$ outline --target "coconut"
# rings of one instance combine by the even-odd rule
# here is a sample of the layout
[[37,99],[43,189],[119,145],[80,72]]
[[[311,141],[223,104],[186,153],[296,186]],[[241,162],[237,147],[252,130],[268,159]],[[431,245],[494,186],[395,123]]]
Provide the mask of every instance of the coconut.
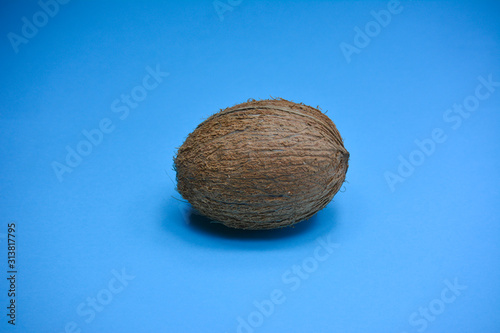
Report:
[[272,229],[291,225],[310,218],[329,203],[343,184],[348,167],[349,154],[335,125],[330,118],[316,108],[282,99],[253,100],[224,109],[205,120],[187,137],[174,158],[174,168],[177,174],[177,190],[195,209],[213,221],[220,222],[229,227],[241,229]]

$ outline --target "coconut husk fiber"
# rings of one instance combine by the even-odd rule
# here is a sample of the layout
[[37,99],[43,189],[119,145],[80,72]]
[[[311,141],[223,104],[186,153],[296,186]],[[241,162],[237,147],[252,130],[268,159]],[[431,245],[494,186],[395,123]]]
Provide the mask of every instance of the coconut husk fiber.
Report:
[[291,225],[310,218],[329,203],[343,184],[348,167],[349,154],[334,123],[318,109],[282,99],[253,100],[224,109],[205,120],[187,137],[174,159],[174,167],[177,173],[177,191],[199,212],[214,221],[220,222],[229,227],[241,229],[272,229]]

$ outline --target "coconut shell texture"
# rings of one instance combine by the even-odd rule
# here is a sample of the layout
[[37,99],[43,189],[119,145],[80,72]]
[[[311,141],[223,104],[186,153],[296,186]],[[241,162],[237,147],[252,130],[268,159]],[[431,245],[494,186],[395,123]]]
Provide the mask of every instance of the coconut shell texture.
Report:
[[342,138],[333,122],[319,110],[303,104],[298,104],[283,99],[253,100],[224,109],[205,120],[187,137],[174,159],[174,167],[177,173],[177,191],[200,213],[213,220],[237,229],[272,229],[295,224],[311,217],[329,203],[341,187],[348,168],[349,153],[344,147]]

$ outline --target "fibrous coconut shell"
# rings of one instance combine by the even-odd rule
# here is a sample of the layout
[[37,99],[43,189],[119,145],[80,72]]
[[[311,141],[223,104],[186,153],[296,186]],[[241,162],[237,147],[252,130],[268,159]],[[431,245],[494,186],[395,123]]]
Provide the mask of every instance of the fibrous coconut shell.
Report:
[[199,212],[214,221],[220,222],[229,227],[241,229],[271,229],[291,225],[310,218],[329,203],[343,184],[348,167],[349,154],[336,127],[329,117],[316,108],[282,99],[253,100],[224,109],[205,120],[187,137],[174,159],[174,167],[177,173],[177,191]]

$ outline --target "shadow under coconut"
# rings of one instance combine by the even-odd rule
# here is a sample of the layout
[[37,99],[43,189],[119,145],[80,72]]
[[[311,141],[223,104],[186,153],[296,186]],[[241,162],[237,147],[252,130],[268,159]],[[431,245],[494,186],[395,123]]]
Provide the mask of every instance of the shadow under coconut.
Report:
[[[247,240],[258,240],[275,239],[291,237],[302,235],[314,231],[318,232],[318,228],[321,228],[319,219],[317,214],[309,219],[296,224],[292,226],[284,227],[276,229],[264,230],[244,230],[231,228],[226,226],[221,223],[213,221],[197,212],[191,205],[187,205],[184,212],[184,226],[194,232],[201,234],[209,235],[221,238]],[[329,229],[333,228],[336,223],[330,223]],[[178,219],[175,223],[179,223]]]

